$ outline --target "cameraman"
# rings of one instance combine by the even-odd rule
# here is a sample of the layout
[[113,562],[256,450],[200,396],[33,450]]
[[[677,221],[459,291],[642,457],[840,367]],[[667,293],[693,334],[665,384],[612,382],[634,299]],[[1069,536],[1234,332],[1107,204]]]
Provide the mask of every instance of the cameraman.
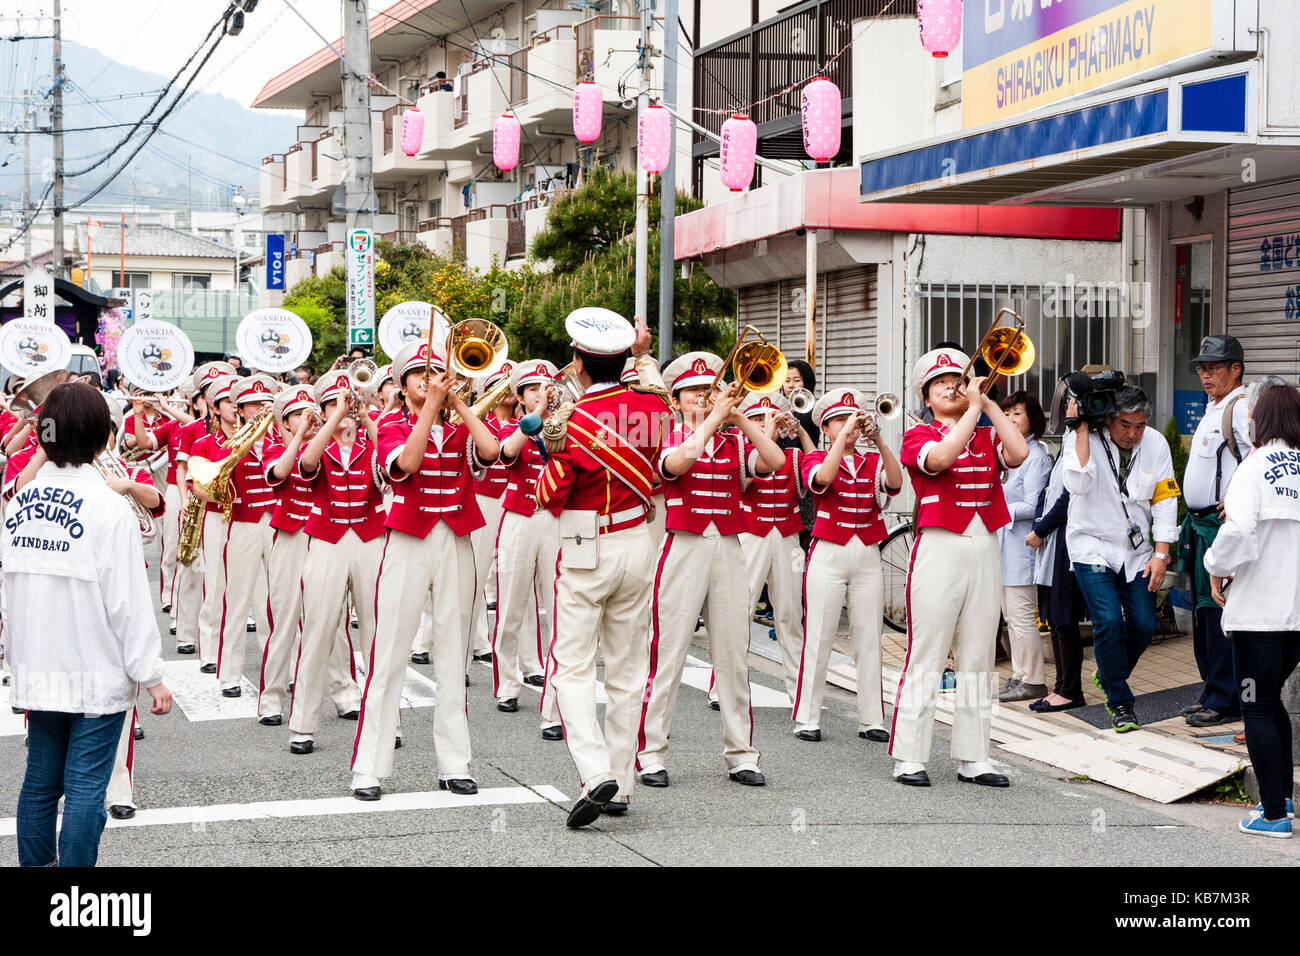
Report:
[[1095,684],[1102,690],[1114,729],[1120,733],[1139,729],[1127,680],[1156,629],[1155,592],[1161,587],[1170,559],[1170,547],[1177,537],[1177,488],[1170,450],[1162,434],[1146,425],[1152,408],[1147,394],[1137,386],[1123,385],[1114,392],[1114,410],[1091,421],[1079,418],[1077,402],[1071,399],[1065,423],[1073,429],[1063,436],[1064,485],[1071,495],[1066,528],[1066,540],[1075,576],[1094,626]]

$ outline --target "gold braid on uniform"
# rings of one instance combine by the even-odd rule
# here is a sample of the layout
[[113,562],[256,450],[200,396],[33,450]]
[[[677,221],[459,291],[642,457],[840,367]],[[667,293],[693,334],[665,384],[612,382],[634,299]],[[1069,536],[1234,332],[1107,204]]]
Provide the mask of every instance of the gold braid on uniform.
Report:
[[632,391],[643,394],[652,394],[657,396],[670,406],[671,400],[671,396],[668,390],[662,385],[649,385],[638,383],[629,383],[626,387]]
[[548,452],[554,454],[564,451],[567,445],[567,429],[569,419],[575,407],[575,402],[564,402],[544,424],[541,433],[544,444]]

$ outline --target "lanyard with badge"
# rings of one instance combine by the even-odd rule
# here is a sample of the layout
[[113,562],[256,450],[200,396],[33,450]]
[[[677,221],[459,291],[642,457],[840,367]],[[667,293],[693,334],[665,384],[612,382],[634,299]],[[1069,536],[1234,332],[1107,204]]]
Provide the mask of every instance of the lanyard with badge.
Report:
[[1126,533],[1130,546],[1135,550],[1140,549],[1145,540],[1142,530],[1129,514],[1126,503],[1127,493],[1127,481],[1138,456],[1139,448],[1134,448],[1126,466],[1121,459],[1122,470],[1117,467],[1109,448],[1110,442],[1104,433],[1099,436],[1106,459],[1116,480],[1120,494],[1120,502],[1127,522]]

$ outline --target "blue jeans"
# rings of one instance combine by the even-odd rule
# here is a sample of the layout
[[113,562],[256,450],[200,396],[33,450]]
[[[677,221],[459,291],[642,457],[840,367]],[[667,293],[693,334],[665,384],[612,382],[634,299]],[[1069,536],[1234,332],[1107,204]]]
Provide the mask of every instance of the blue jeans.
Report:
[[1087,565],[1075,563],[1073,570],[1094,627],[1093,647],[1100,683],[1110,706],[1133,705],[1134,697],[1126,682],[1149,643],[1157,625],[1155,594],[1147,590],[1148,579],[1140,575],[1132,581],[1102,565]]
[[[20,866],[94,866],[107,815],[103,805],[126,712],[97,716],[51,711],[28,711],[27,767],[17,805],[17,841]],[[59,797],[65,797],[62,829],[55,847]]]

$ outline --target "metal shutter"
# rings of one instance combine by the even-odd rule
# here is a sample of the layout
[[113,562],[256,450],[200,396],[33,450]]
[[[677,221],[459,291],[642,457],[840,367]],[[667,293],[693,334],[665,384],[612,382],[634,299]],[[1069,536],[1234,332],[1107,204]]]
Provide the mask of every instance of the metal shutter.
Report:
[[779,348],[781,348],[778,338],[778,308],[780,300],[780,283],[773,282],[739,289],[737,299],[737,333],[746,325],[752,325]]
[[1300,317],[1300,179],[1231,191],[1229,200],[1227,317],[1225,331],[1242,341],[1249,377],[1275,373],[1293,379],[1300,373],[1300,345],[1296,333],[1296,319]]
[[817,394],[821,394],[837,387],[855,387],[874,399],[877,381],[876,345],[877,341],[877,283],[876,266],[870,265],[829,273],[821,277],[821,300],[825,307],[818,309]]

